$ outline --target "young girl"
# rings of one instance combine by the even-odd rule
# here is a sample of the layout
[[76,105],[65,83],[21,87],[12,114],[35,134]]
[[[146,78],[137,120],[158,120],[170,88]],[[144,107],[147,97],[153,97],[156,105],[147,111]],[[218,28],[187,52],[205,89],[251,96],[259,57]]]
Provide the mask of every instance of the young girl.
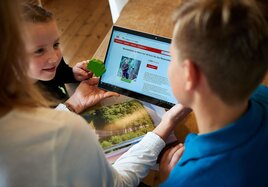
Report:
[[[44,91],[49,93],[53,100],[58,100],[61,102],[65,101],[65,105],[58,105],[57,109],[67,109],[77,113],[81,112],[86,108],[95,104],[105,98],[120,95],[113,92],[107,92],[96,87],[98,79],[92,78],[92,73],[87,70],[86,67],[87,62],[85,61],[78,63],[72,68],[67,65],[64,61],[62,55],[59,44],[59,34],[56,23],[52,14],[41,7],[31,4],[23,4],[22,8],[23,12],[24,38],[26,45],[26,49],[29,62],[28,76]],[[77,81],[83,81],[68,100],[68,95],[64,84],[67,83],[79,82]],[[91,78],[90,80],[84,81],[89,78]]]
[[29,77],[38,83],[37,84],[53,95],[55,99],[66,100],[68,96],[64,83],[72,83],[85,80],[92,77],[92,73],[89,72],[86,68],[86,61],[81,62],[76,64],[73,68],[69,67],[64,61],[60,47],[59,39],[60,38],[56,23],[54,19],[52,14],[41,7],[36,5],[30,4],[23,4],[23,22],[25,28],[24,37],[26,44],[26,48],[29,59],[30,65],[28,73]]

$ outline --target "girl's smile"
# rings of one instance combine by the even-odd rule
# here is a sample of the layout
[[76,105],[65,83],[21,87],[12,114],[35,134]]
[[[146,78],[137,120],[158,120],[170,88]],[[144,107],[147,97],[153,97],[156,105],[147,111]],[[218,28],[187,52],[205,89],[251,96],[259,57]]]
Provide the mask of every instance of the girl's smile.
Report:
[[28,75],[35,81],[40,80],[47,81],[53,79],[55,76],[57,68],[62,58],[62,54],[59,45],[59,33],[55,21],[51,21],[43,23],[35,23],[27,22],[25,29],[25,39],[27,54],[28,52],[29,66]]

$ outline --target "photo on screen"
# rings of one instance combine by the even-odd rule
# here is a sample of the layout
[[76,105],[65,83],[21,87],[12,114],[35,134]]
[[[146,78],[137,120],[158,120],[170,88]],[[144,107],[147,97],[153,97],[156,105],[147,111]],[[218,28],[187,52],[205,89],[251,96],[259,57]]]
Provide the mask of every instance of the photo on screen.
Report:
[[136,81],[140,67],[141,62],[142,61],[138,60],[124,56],[122,56],[120,63],[119,70],[117,75],[122,78],[120,79],[125,82],[131,83],[131,81]]

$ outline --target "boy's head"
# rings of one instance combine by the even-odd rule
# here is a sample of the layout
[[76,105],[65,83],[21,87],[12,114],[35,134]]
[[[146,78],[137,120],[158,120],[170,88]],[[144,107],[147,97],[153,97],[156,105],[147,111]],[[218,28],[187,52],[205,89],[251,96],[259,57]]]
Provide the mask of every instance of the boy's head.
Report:
[[29,66],[28,75],[34,80],[40,80],[47,81],[53,79],[55,75],[58,66],[62,57],[61,51],[59,47],[59,34],[56,23],[54,19],[52,14],[41,7],[31,4],[23,4],[22,11],[23,9],[23,14],[24,36],[29,62]]
[[[221,99],[224,103],[231,104],[236,104],[247,100],[252,92],[263,79],[267,71],[268,63],[267,55],[268,49],[268,36],[267,23],[263,15],[262,7],[256,1],[252,0],[184,0],[176,12],[175,19],[175,27],[173,35],[172,48],[172,55],[173,61],[169,69],[169,73],[173,90],[178,99],[185,105],[189,105],[188,98],[180,92],[184,89],[191,89],[200,78],[202,73],[211,91]],[[194,82],[188,82],[188,74]],[[186,79],[180,80],[186,74]]]

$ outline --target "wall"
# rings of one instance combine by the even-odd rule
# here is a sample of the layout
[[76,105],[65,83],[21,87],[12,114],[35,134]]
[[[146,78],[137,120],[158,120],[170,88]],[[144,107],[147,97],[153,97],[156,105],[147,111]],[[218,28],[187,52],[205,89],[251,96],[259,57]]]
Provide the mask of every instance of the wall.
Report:
[[129,0],[109,0],[109,3],[111,11],[113,22],[114,23],[115,23],[119,16],[121,11],[125,5],[128,1]]

